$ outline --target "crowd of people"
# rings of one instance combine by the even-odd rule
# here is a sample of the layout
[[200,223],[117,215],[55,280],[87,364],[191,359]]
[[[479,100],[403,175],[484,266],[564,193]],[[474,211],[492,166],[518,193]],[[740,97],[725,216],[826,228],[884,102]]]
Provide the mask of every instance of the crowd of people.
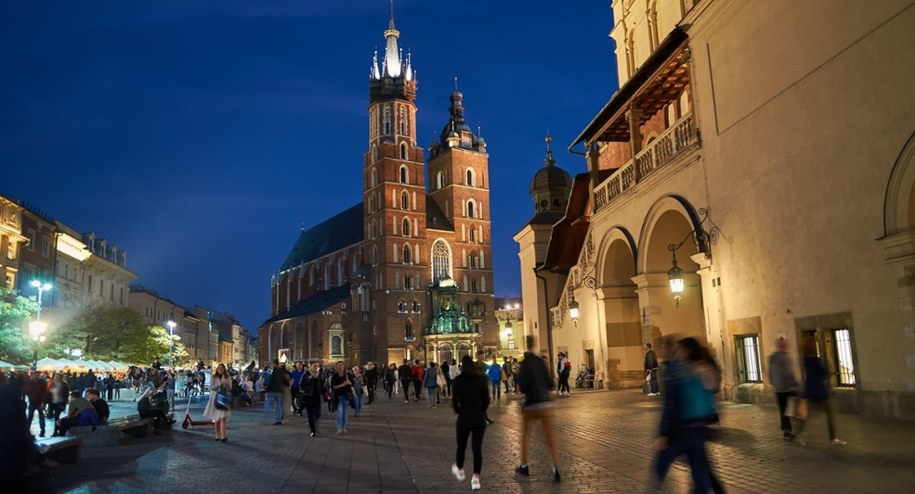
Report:
[[[296,362],[290,369],[280,360],[256,370],[253,363],[241,372],[219,363],[211,375],[202,362],[188,370],[164,370],[158,359],[148,368],[132,368],[125,372],[39,372],[0,374],[0,390],[5,396],[0,418],[18,416],[4,423],[3,440],[10,444],[26,444],[30,463],[51,468],[55,463],[39,454],[29,430],[35,415],[39,418],[40,438],[46,435],[46,420],[53,425],[52,436],[66,435],[72,427],[105,425],[110,416],[109,401],[120,399],[120,389],[132,389],[139,416],[155,418],[155,427],[174,421],[168,413],[176,397],[190,397],[210,393],[204,414],[215,426],[215,441],[227,442],[227,423],[236,397],[244,407],[263,400],[265,410],[272,413],[273,425],[288,424],[289,415],[307,417],[311,436],[316,436],[323,408],[334,415],[337,435],[346,434],[349,415],[361,416],[363,404],[373,404],[379,384],[389,400],[402,397],[405,403],[425,401],[431,409],[449,399],[456,415],[456,449],[452,473],[457,480],[465,480],[464,465],[468,440],[473,454],[472,490],[481,488],[482,445],[486,427],[493,422],[486,413],[491,403],[502,399],[502,392],[523,394],[520,463],[515,470],[518,475],[529,476],[528,445],[533,423],[542,427],[551,462],[551,478],[560,482],[559,457],[551,404],[552,396],[569,396],[569,356],[560,352],[557,367],[550,373],[546,358],[537,354],[533,338],[528,338],[522,359],[507,357],[502,362],[485,362],[483,353],[441,363],[407,360],[378,367],[372,362],[347,368],[343,360],[324,367],[318,362]],[[657,350],[648,343],[645,354],[645,394],[662,398],[662,413],[654,447],[653,478],[660,484],[676,459],[684,455],[690,465],[695,492],[724,492],[706,452],[706,443],[719,435],[717,400],[722,380],[720,367],[707,348],[691,337],[667,336]],[[776,394],[783,439],[806,446],[804,435],[808,405],[826,412],[830,445],[839,446],[847,443],[837,437],[827,373],[819,359],[815,340],[803,341],[803,379],[797,379],[785,338],[779,338],[768,363],[769,378]],[[552,374],[559,376],[559,385],[555,387]]]

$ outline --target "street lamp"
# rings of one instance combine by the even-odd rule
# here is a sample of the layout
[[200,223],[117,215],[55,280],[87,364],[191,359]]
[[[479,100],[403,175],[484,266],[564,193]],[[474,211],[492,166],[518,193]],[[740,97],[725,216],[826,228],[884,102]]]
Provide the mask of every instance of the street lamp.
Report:
[[[676,251],[684,245],[686,241],[692,238],[697,248],[698,252],[703,253],[707,259],[711,260],[712,255],[711,248],[711,244],[717,240],[719,229],[711,219],[709,208],[701,208],[698,212],[700,219],[697,226],[692,230],[677,244],[672,243],[668,245],[668,249],[672,254],[672,266],[668,271],[668,278],[671,290],[675,300],[676,307],[679,307],[679,302],[685,287],[685,282],[682,270],[678,266],[676,256]],[[710,221],[711,227],[707,233],[702,226],[706,221]]]
[[165,324],[169,327],[170,333],[170,338],[169,361],[170,368],[174,368],[173,356],[174,340],[173,338],[174,334],[174,329],[176,325],[175,321],[170,320]]
[[38,280],[33,280],[29,283],[38,290],[38,295],[37,299],[38,309],[36,315],[36,320],[40,320],[40,315],[42,304],[42,293],[51,289],[52,285],[49,283],[43,283]]
[[33,344],[33,360],[32,369],[37,371],[37,355],[38,345],[46,340],[44,334],[47,324],[37,320],[29,322],[29,331]]

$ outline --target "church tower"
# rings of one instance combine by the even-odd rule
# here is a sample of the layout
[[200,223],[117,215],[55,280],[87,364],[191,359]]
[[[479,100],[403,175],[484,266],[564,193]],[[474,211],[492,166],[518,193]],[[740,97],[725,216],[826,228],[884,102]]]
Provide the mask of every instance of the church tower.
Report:
[[[483,347],[493,347],[499,343],[494,312],[493,282],[491,262],[491,221],[489,197],[488,156],[484,139],[471,131],[464,118],[463,94],[458,90],[456,81],[455,88],[450,97],[450,116],[439,137],[430,147],[429,168],[429,200],[430,218],[433,208],[440,210],[453,233],[447,246],[451,254],[451,272],[438,272],[433,268],[433,289],[438,286],[444,275],[450,276],[457,288],[456,302],[469,318],[472,332],[481,335]],[[432,256],[441,255],[441,243],[446,241],[447,236],[439,240],[433,239],[433,225],[430,224],[429,240],[432,244]]]
[[417,319],[423,305],[423,289],[428,283],[427,270],[422,267],[427,258],[424,249],[426,234],[425,174],[422,148],[416,145],[416,98],[417,82],[409,53],[405,59],[398,45],[399,32],[396,28],[392,9],[388,28],[385,32],[386,46],[380,67],[376,50],[370,70],[369,91],[369,149],[364,158],[364,191],[363,196],[365,240],[363,254],[363,264],[371,267],[368,282],[371,298],[371,333],[376,345],[382,349],[378,357],[386,357],[384,348],[392,349],[392,357],[403,358],[404,342],[414,341],[423,323]]

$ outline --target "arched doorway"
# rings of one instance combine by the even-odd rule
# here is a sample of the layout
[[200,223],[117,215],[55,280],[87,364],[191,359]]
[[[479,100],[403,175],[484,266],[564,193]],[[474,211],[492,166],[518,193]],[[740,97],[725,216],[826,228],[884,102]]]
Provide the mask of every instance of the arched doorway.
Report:
[[443,344],[438,347],[438,351],[436,357],[438,363],[449,362],[449,364],[454,357],[454,355],[451,344]]
[[606,350],[603,364],[605,385],[612,388],[639,387],[644,379],[643,366],[643,341],[640,317],[638,287],[636,283],[636,245],[629,232],[621,228],[615,228],[609,232],[602,243],[602,254],[599,260],[599,275],[597,295],[604,313]]
[[[691,258],[700,252],[693,232],[701,226],[692,206],[680,198],[666,197],[657,202],[650,212],[643,227],[643,235],[639,248],[640,255],[638,263],[641,273],[635,278],[639,286],[640,314],[643,342],[659,343],[662,337],[667,335],[692,336],[707,346],[701,285],[698,273],[699,266]],[[675,299],[670,288],[668,273],[673,264],[674,255],[685,280],[685,288],[679,300]],[[671,252],[670,245],[677,247],[675,251]]]

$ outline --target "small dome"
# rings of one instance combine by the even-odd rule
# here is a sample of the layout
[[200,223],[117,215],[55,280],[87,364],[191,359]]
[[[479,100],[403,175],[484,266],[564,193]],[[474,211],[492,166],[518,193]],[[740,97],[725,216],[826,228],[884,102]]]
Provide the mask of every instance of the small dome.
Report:
[[572,182],[571,176],[564,170],[554,165],[550,164],[537,171],[532,180],[530,186],[530,193],[533,194],[537,191],[543,191],[559,189],[563,189],[567,190],[571,188]]

